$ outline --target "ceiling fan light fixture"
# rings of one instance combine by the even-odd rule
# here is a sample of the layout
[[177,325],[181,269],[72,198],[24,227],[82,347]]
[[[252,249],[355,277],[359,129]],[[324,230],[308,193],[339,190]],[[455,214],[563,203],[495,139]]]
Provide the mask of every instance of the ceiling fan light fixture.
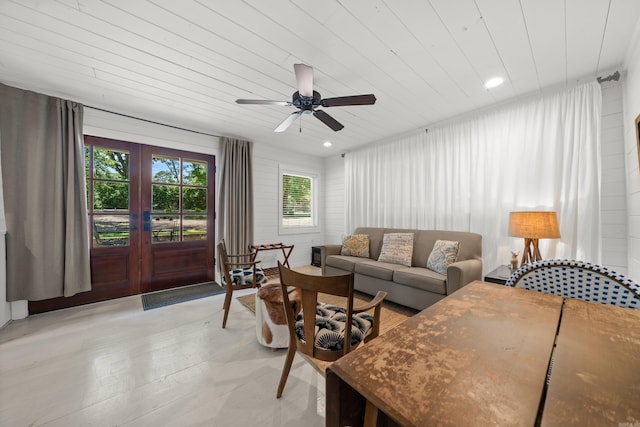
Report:
[[332,143],[329,141],[325,141],[323,144],[324,147],[328,147],[327,148],[332,146]]
[[494,77],[485,82],[484,86],[488,89],[494,88],[501,85],[504,81],[505,80],[501,77]]

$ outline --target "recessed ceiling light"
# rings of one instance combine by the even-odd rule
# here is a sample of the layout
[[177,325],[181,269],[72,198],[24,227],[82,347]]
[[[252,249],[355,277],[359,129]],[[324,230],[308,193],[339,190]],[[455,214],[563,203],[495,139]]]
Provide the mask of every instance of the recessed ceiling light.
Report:
[[500,85],[504,82],[504,79],[500,77],[496,77],[486,81],[486,83],[484,85],[486,89],[494,88]]
[[327,141],[323,143],[323,146],[326,147],[331,147],[332,145],[332,143],[328,141]]

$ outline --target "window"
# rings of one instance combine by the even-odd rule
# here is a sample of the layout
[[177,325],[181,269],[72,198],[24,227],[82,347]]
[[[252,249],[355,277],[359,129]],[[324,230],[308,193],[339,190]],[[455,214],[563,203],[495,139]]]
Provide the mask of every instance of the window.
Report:
[[280,168],[279,229],[281,234],[316,232],[318,228],[316,210],[317,176],[309,173],[292,170],[281,165]]
[[207,162],[191,160],[185,158],[156,155],[152,156],[152,220],[153,243],[158,243],[207,239]]
[[130,172],[129,167],[130,153],[123,150],[96,147],[87,143],[84,147],[86,181],[89,221],[93,228],[92,247],[123,246],[130,246],[130,208],[129,204],[130,196]]

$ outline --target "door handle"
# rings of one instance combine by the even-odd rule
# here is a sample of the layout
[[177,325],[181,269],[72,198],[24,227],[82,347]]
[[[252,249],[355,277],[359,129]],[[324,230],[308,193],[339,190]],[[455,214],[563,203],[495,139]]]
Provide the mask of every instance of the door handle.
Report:
[[143,214],[143,221],[147,222],[151,221],[151,212],[149,211],[144,211]]

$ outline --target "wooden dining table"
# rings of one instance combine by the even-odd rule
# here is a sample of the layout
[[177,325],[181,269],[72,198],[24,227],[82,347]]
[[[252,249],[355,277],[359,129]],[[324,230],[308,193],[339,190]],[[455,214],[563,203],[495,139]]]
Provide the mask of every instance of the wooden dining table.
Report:
[[364,425],[393,426],[555,426],[584,425],[621,427],[640,425],[640,311],[574,300],[563,301],[561,297],[516,288],[476,281],[426,309],[389,331],[338,360],[326,369],[326,426],[359,426]]

